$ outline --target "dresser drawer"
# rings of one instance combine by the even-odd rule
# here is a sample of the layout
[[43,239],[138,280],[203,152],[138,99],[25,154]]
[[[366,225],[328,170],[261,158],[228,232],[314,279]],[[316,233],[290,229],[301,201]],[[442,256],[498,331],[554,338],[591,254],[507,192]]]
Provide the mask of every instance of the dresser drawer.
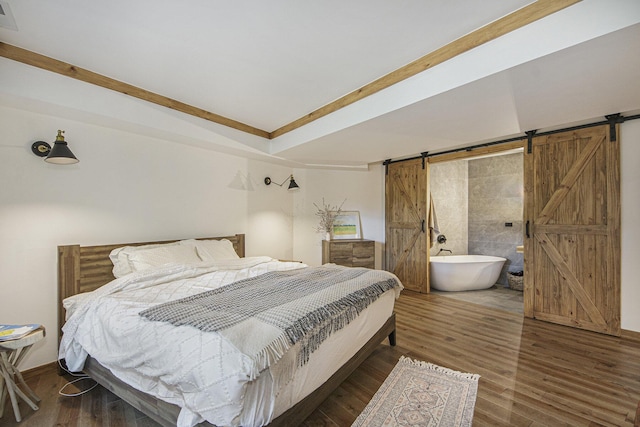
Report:
[[353,267],[358,267],[375,268],[375,242],[370,240],[333,240],[331,241],[322,241],[322,247],[323,251],[322,256],[322,263],[333,263],[344,266]]
[[374,268],[375,264],[375,262],[374,257],[369,257],[367,258],[353,258],[351,266],[355,267],[359,267]]
[[374,242],[366,242],[358,244],[354,244],[352,252],[354,258],[373,258],[375,249]]
[[330,242],[330,259],[347,258],[351,258],[353,255],[353,244],[349,243],[342,244],[335,242]]

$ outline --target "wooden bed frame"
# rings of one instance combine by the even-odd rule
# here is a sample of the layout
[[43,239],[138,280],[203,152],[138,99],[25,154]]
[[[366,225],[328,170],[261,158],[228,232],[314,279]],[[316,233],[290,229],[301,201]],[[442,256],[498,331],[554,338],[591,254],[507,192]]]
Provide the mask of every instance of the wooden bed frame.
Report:
[[[108,256],[113,249],[124,246],[137,246],[151,244],[176,242],[176,239],[171,241],[127,243],[92,246],[68,245],[58,247],[58,307],[59,337],[65,320],[65,312],[61,301],[73,295],[94,290],[113,280],[112,264]],[[395,314],[392,314],[386,322],[360,350],[331,376],[329,380],[304,399],[271,422],[269,426],[296,426],[300,424],[365,360],[387,336],[391,345],[395,345]],[[104,387],[161,425],[175,426],[180,409],[178,406],[163,401],[135,389],[113,376],[110,371],[101,365],[95,359],[88,357],[83,370]],[[203,238],[216,240],[227,239],[232,242],[239,257],[245,257],[245,234],[230,236]]]

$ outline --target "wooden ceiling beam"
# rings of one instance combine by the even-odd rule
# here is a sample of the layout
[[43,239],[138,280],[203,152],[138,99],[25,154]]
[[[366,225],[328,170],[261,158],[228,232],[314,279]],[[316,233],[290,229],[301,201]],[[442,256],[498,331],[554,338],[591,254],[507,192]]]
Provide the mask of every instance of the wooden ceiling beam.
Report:
[[49,71],[79,80],[121,93],[149,102],[241,131],[268,139],[270,136],[268,132],[240,122],[190,105],[146,90],[76,66],[65,62],[5,43],[0,42],[0,56]]
[[582,0],[539,0],[464,36],[396,70],[296,120],[272,132],[270,138],[276,138],[339,110],[362,99],[433,67],[481,45],[572,5]]

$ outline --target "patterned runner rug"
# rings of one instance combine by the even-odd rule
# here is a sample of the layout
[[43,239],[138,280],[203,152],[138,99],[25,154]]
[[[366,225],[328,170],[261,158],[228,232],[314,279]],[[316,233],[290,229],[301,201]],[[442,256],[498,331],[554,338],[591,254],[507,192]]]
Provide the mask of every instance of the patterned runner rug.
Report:
[[429,363],[410,359],[402,356],[397,364],[352,426],[413,426],[436,427],[471,426],[478,386],[479,375],[458,372]]

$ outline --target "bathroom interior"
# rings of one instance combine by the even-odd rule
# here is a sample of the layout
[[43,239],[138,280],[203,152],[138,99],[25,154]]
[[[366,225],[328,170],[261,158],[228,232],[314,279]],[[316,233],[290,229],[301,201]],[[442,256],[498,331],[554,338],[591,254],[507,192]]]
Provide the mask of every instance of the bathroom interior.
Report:
[[517,247],[523,244],[523,150],[511,150],[488,156],[434,163],[430,164],[430,186],[440,234],[445,236],[447,242],[435,242],[430,250],[430,256],[471,255],[488,255],[506,258],[495,286],[488,289],[456,292],[431,291],[442,295],[496,308],[523,313],[523,295],[517,286],[509,287],[508,273],[523,272],[523,254],[517,251]]

